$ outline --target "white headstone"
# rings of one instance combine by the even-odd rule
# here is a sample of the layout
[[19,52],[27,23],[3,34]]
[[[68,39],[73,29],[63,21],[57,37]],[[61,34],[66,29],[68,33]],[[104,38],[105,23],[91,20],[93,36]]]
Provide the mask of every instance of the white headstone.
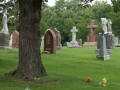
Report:
[[40,39],[42,39],[41,43],[41,47],[44,47],[44,36],[42,36],[42,38]]
[[9,47],[12,47],[12,34],[11,34],[9,42]]
[[107,26],[108,20],[105,18],[101,18],[101,20],[102,30],[104,30],[105,35],[107,32]]
[[115,37],[114,40],[115,47],[116,46],[118,45],[118,37]]

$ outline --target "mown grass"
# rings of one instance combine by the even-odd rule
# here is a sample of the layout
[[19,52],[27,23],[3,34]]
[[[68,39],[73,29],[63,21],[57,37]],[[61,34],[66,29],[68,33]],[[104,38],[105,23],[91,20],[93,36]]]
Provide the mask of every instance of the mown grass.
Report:
[[[115,49],[114,49],[112,54],[110,54],[110,57],[111,59],[107,61],[98,60],[96,57],[95,51],[96,47],[93,47],[83,46],[79,48],[71,48],[63,47],[62,50],[57,50],[57,53],[55,54],[41,54],[42,56],[42,61],[45,68],[48,74],[49,75],[44,77],[37,80],[37,79],[33,82],[27,82],[17,78],[10,76],[5,76],[4,74],[17,68],[18,62],[18,50],[16,49],[0,49],[0,90],[25,90],[26,87],[29,86],[31,90],[120,90],[120,77],[119,79],[120,73],[119,74],[120,66],[120,52],[120,47],[118,47]],[[107,86],[105,87],[101,87],[100,88],[99,83],[103,77],[104,79],[104,76],[107,80]],[[92,78],[92,82],[88,83],[86,83],[88,76]],[[43,49],[44,48],[41,48],[41,52]]]

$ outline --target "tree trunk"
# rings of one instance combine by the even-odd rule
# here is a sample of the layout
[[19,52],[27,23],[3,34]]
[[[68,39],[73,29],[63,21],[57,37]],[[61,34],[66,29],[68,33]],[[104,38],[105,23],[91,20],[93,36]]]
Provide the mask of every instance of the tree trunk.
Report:
[[18,0],[19,4],[20,15],[19,16],[19,25],[18,29],[19,33],[19,62],[18,67],[16,71],[15,76],[20,77],[40,77],[46,75],[46,72],[43,65],[41,61],[40,46],[40,29],[39,25],[41,17],[40,18],[41,12],[42,0]]

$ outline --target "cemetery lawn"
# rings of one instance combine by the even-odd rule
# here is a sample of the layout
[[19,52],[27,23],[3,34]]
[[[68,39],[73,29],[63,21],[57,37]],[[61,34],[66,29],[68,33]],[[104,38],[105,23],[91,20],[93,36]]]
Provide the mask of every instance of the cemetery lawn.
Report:
[[[98,60],[96,57],[95,51],[96,47],[83,46],[79,48],[71,48],[63,47],[62,50],[57,50],[57,53],[55,54],[41,54],[42,56],[42,61],[45,68],[48,74],[48,75],[42,78],[34,78],[34,81],[32,82],[28,82],[21,79],[16,78],[5,74],[17,68],[18,62],[18,49],[0,49],[0,90],[25,90],[29,85],[30,90],[120,90],[120,47],[118,47],[112,51],[112,55],[111,53],[110,56],[111,59],[106,61]],[[101,80],[105,77],[107,80],[107,82],[105,87],[99,86],[99,83],[103,81]],[[92,77],[92,81],[88,83],[87,81],[88,77]],[[43,48],[41,48],[41,51],[43,51]]]

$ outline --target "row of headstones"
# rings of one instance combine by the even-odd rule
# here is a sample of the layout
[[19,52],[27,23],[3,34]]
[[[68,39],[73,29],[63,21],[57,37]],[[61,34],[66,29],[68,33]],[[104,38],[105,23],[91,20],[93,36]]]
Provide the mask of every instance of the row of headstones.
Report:
[[[59,31],[55,28],[56,29],[51,30],[47,30],[45,34],[45,40],[42,36],[41,46],[45,45],[44,46],[44,51],[47,51],[51,53],[56,53],[56,49],[60,49],[58,50],[62,49],[61,40],[61,36]],[[13,47],[14,48],[18,48],[19,46],[19,33],[16,29],[11,35],[11,37],[8,32],[7,34],[2,32],[1,34],[0,32],[0,46],[3,48],[7,48],[5,47],[9,48]]]

